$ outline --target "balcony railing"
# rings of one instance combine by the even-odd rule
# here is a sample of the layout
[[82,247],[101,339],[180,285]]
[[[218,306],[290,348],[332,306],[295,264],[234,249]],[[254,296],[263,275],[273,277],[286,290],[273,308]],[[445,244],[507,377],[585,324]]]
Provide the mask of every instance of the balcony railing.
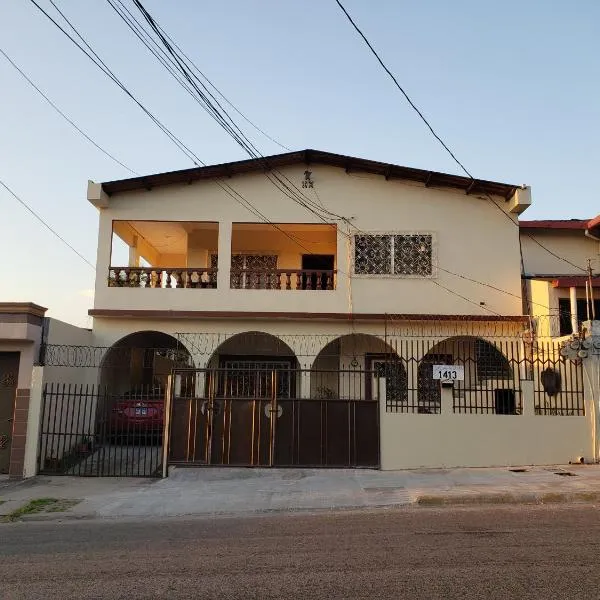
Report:
[[296,290],[335,290],[335,282],[336,270],[273,269],[269,270],[258,270],[232,269],[230,280],[232,289],[259,289]]
[[108,286],[113,287],[148,288],[217,288],[217,268],[155,268],[133,267],[110,267],[108,278]]

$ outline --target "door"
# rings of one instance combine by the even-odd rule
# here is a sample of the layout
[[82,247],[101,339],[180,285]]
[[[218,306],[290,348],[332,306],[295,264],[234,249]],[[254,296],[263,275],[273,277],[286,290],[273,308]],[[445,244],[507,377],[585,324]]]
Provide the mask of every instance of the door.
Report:
[[13,419],[19,367],[19,353],[16,352],[12,353],[0,353],[0,473],[4,474],[9,472]]
[[333,288],[333,279],[334,261],[335,257],[332,255],[324,255],[310,254],[306,255],[302,255],[302,271],[317,271],[321,273],[302,273],[302,290],[328,289],[328,279],[330,283]]

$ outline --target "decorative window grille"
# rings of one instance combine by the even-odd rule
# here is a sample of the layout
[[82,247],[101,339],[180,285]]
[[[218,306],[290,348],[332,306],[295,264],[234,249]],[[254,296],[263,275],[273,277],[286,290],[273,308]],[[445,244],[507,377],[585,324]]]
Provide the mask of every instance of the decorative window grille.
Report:
[[475,342],[475,349],[477,369],[477,376],[479,380],[490,379],[506,379],[511,377],[511,369],[508,361],[504,355],[492,344],[484,340],[477,339]]
[[234,254],[231,258],[231,288],[236,289],[260,289],[265,287],[264,278],[266,272],[266,287],[277,288],[277,255],[266,255]]
[[412,234],[408,235],[397,235],[393,236],[393,244],[394,274],[401,275],[415,275],[424,277],[428,277],[432,275],[432,236],[425,234]]
[[416,233],[412,234],[380,234],[354,235],[354,273],[364,275],[390,275],[420,277],[431,277],[433,273],[433,234]]
[[356,274],[391,274],[391,244],[392,236],[388,235],[356,235],[354,238],[354,270]]

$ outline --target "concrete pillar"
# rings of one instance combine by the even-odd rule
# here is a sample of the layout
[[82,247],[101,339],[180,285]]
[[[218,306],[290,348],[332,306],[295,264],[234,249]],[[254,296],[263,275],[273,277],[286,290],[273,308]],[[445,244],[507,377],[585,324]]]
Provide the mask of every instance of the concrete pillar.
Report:
[[129,254],[128,267],[140,267],[140,257],[138,245],[138,236],[133,236],[132,245],[129,246]]
[[42,410],[43,378],[43,367],[38,366],[34,366],[32,372],[31,392],[29,402],[29,410],[27,422],[27,437],[25,445],[25,452],[23,474],[25,478],[32,477],[37,474],[37,458],[41,424]]
[[531,380],[521,380],[521,390],[522,396],[521,400],[522,406],[522,416],[535,416],[534,388],[534,382]]
[[578,324],[577,301],[577,287],[570,287],[570,311],[571,317],[572,333],[575,334],[578,332],[579,325]]
[[446,415],[451,415],[454,413],[453,402],[453,386],[441,386],[441,414]]
[[232,237],[232,222],[219,222],[218,247],[218,261],[217,288],[223,291],[230,288],[231,251]]

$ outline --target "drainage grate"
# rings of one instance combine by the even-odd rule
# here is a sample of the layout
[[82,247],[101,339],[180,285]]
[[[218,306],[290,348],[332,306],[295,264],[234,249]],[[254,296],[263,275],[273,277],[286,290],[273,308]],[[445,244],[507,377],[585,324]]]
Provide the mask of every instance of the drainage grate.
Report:
[[572,476],[576,476],[576,474],[571,472],[564,471],[560,471],[558,472],[554,472],[554,474],[561,476],[568,476],[568,477]]
[[510,468],[509,471],[515,473],[521,473],[528,472],[528,469],[524,468]]

